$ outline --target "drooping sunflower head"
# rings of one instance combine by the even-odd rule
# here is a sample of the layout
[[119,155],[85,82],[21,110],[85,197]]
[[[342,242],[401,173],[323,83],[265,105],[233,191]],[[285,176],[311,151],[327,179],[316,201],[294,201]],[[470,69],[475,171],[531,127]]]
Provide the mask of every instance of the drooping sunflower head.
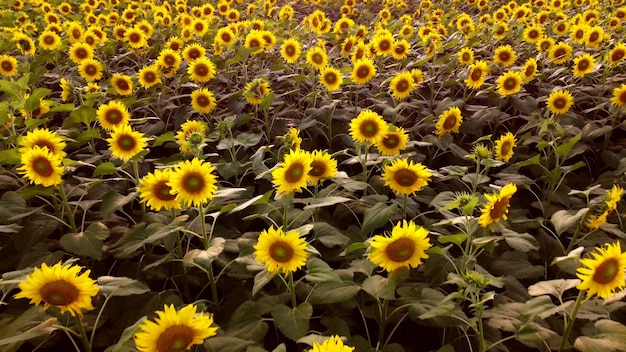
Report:
[[547,104],[549,109],[552,113],[556,115],[563,114],[567,113],[573,104],[574,103],[574,99],[572,95],[569,91],[563,90],[557,90],[552,92],[549,96],[547,100]]
[[176,352],[180,352],[188,350],[194,345],[201,344],[208,338],[216,335],[218,328],[213,326],[214,325],[212,317],[203,312],[197,313],[197,307],[193,305],[186,306],[177,311],[172,304],[169,306],[165,305],[163,311],[156,311],[157,317],[153,321],[145,319],[139,326],[139,332],[135,333],[134,338],[137,349],[142,352],[169,351]]
[[168,184],[171,188],[171,193],[176,195],[176,199],[182,204],[187,205],[200,206],[213,198],[217,190],[217,176],[214,175],[215,168],[210,162],[206,162],[194,157],[191,161],[187,160],[183,162],[176,168],[172,174]]
[[307,256],[306,247],[307,249],[307,243],[303,237],[301,237],[299,231],[290,231],[285,233],[281,227],[275,229],[273,226],[268,229],[261,232],[257,243],[254,247],[255,251],[256,260],[264,264],[268,272],[275,273],[282,273],[285,275],[296,271],[306,264]]
[[127,162],[147,147],[147,140],[142,133],[133,130],[130,125],[126,124],[114,128],[110,138],[107,139],[112,156],[121,160]]
[[507,132],[507,133],[499,138],[496,142],[495,149],[495,153],[496,159],[501,160],[508,162],[515,152],[513,150],[516,145],[516,141],[515,137],[511,132]]
[[326,151],[315,150],[310,154],[311,158],[311,162],[310,164],[311,168],[308,174],[308,179],[311,184],[316,184],[326,179],[333,178],[337,173],[337,161],[332,158]]
[[407,142],[409,141],[409,137],[407,133],[403,128],[390,125],[387,131],[379,141],[375,145],[381,154],[385,156],[394,156],[399,155],[401,151],[405,150],[407,147]]
[[402,222],[395,225],[390,236],[376,235],[370,243],[369,259],[375,264],[390,272],[392,272],[403,267],[407,268],[411,267],[414,268],[422,264],[423,260],[428,258],[426,251],[433,245],[429,242],[427,230],[417,225],[412,221],[403,220]]
[[423,189],[428,183],[431,180],[432,174],[425,166],[420,163],[415,163],[405,158],[397,159],[384,167],[381,179],[385,181],[385,186],[389,186],[395,194],[408,196]]
[[449,133],[458,133],[463,120],[461,113],[461,110],[457,107],[451,107],[446,110],[440,115],[438,120],[435,126],[437,135],[442,136]]
[[604,201],[608,210],[613,211],[617,209],[617,205],[620,201],[622,197],[624,191],[623,188],[617,185],[613,185],[612,189],[606,192],[605,199]]
[[109,131],[113,131],[117,127],[127,125],[130,119],[130,114],[127,107],[120,101],[113,100],[106,104],[100,105],[97,111],[97,118],[101,126],[105,129]]
[[277,193],[282,194],[289,194],[293,192],[299,192],[307,186],[308,175],[311,170],[311,155],[303,150],[300,149],[296,150],[292,150],[287,154],[286,154],[283,162],[272,173],[273,180],[272,181],[274,185],[277,189]]
[[283,137],[282,135],[282,144],[288,146],[290,150],[291,149],[295,150],[300,149],[301,143],[302,143],[302,139],[299,134],[300,134],[300,130],[298,128],[290,127],[287,132]]
[[517,186],[513,184],[507,184],[497,194],[486,194],[484,195],[487,200],[487,202],[481,210],[482,213],[478,220],[478,224],[482,227],[485,228],[494,223],[498,222],[502,219],[506,220],[509,209],[510,201],[513,195],[517,190]]
[[148,207],[155,211],[158,211],[162,209],[168,210],[180,208],[180,204],[176,199],[176,194],[171,193],[171,188],[168,184],[171,174],[171,169],[157,169],[153,173],[149,173],[141,179],[137,190],[139,194],[141,202],[145,202]]
[[579,260],[583,266],[577,270],[577,276],[583,281],[576,286],[580,290],[587,291],[587,297],[597,296],[607,300],[614,292],[622,290],[626,284],[624,279],[624,275],[626,268],[626,253],[622,253],[620,241],[612,244],[606,244],[604,247],[596,248],[596,252],[592,253],[591,257]]
[[370,110],[364,110],[355,118],[352,119],[350,123],[350,134],[353,139],[354,140],[359,143],[366,143],[377,144],[387,130],[387,124],[379,114]]
[[35,147],[45,148],[53,154],[63,157],[67,154],[64,151],[66,144],[61,137],[56,132],[43,128],[37,128],[28,132],[26,135],[19,139],[19,152],[23,153]]
[[50,267],[43,263],[40,268],[35,268],[33,274],[27,276],[26,279],[19,284],[20,291],[14,298],[28,298],[32,304],[37,305],[44,303],[44,309],[46,310],[53,306],[58,307],[62,313],[68,312],[73,316],[77,315],[82,316],[82,310],[93,310],[91,299],[98,294],[99,289],[95,281],[89,278],[90,270],[87,270],[81,274],[82,267],[68,264],[62,265],[60,262]]
[[62,183],[62,179],[61,177],[64,171],[62,164],[62,155],[54,154],[46,147],[34,146],[34,147],[21,154],[20,159],[22,166],[16,169],[34,184],[46,187],[58,185]]
[[520,73],[516,71],[507,71],[498,78],[496,83],[498,92],[501,96],[508,96],[516,93],[521,90],[521,86],[523,79]]

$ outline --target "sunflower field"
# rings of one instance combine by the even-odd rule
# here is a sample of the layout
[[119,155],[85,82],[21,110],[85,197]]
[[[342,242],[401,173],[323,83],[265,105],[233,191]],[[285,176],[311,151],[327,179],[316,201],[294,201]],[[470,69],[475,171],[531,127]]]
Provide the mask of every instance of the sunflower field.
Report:
[[166,352],[183,351],[257,352],[546,351],[626,351],[626,206],[622,200],[626,166],[626,0],[108,0],[6,0],[0,6],[0,351]]

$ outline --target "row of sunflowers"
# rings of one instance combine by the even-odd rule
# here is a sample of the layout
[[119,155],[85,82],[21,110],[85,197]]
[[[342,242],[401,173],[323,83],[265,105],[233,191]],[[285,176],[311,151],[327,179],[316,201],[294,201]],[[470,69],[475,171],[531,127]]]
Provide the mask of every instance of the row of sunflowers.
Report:
[[625,0],[341,0],[216,0],[11,0],[0,5],[0,273],[0,348],[4,351],[310,351],[626,351],[624,222],[621,214],[626,159],[624,118],[626,110]]

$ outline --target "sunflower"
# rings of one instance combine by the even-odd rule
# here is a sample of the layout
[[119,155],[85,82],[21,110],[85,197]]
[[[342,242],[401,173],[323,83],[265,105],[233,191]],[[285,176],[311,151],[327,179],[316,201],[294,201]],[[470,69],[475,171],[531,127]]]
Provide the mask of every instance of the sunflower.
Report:
[[264,49],[265,41],[262,36],[262,33],[258,30],[251,30],[246,36],[244,44],[245,47],[250,50],[253,55],[260,54]]
[[459,128],[462,123],[463,119],[461,114],[461,110],[457,107],[451,107],[446,110],[440,115],[436,124],[436,132],[438,136],[442,136],[449,133],[459,133]]
[[293,150],[299,150],[303,139],[299,136],[300,130],[296,128],[292,127],[290,127],[285,135],[282,136],[282,144],[288,146],[288,147]]
[[82,42],[78,42],[71,45],[69,49],[69,54],[70,58],[74,63],[79,64],[84,60],[89,59],[93,59],[93,50],[90,46]]
[[70,41],[70,42],[74,43],[79,42],[82,38],[84,30],[80,23],[72,21],[68,24],[66,29],[66,33]]
[[62,265],[60,262],[50,267],[43,263],[40,268],[35,268],[33,274],[27,276],[25,280],[19,283],[20,292],[14,298],[27,298],[31,300],[30,303],[37,305],[44,303],[44,311],[53,306],[58,307],[62,313],[68,312],[73,316],[82,316],[82,310],[93,310],[91,299],[98,294],[99,289],[95,281],[89,278],[90,270],[87,270],[79,275],[82,267],[70,264]]
[[391,53],[395,60],[401,60],[407,57],[409,53],[410,49],[410,45],[408,41],[404,39],[401,39],[396,41],[393,46],[393,49]]
[[143,48],[148,45],[145,32],[136,26],[135,27],[129,28],[124,32],[124,41],[127,42],[130,47],[134,49],[139,49]]
[[105,130],[112,131],[117,127],[127,125],[130,119],[130,114],[126,106],[122,102],[118,101],[110,101],[109,103],[100,105],[97,111],[97,117],[100,124]]
[[182,153],[194,153],[194,147],[201,145],[204,141],[205,136],[208,128],[204,122],[193,120],[189,120],[181,125],[181,130],[177,132],[176,136],[176,140]]
[[341,46],[341,50],[340,55],[343,57],[348,57],[353,50],[355,45],[358,41],[357,37],[353,35],[349,35],[351,36],[346,37],[342,43]]
[[184,59],[189,62],[193,62],[198,59],[207,57],[206,56],[206,49],[200,45],[198,44],[190,44],[185,47],[182,54]]
[[319,73],[319,81],[327,90],[332,91],[338,90],[343,82],[343,79],[340,71],[333,67],[328,66],[321,69]]
[[350,123],[350,135],[357,143],[368,143],[377,144],[383,138],[384,134],[387,130],[387,124],[380,115],[370,110],[364,110],[355,118],[352,119]]
[[418,86],[423,82],[424,78],[423,72],[419,69],[415,68],[416,69],[412,69],[410,72],[416,85],[417,86]]
[[549,52],[551,49],[555,44],[555,40],[549,37],[544,37],[537,41],[536,46],[538,51],[543,52]]
[[44,30],[40,35],[38,39],[40,47],[47,50],[55,50],[59,47],[61,43],[61,39],[59,35],[58,34],[54,32],[49,30]]
[[478,220],[478,224],[482,227],[486,228],[493,223],[497,223],[502,219],[506,220],[510,205],[509,203],[512,196],[517,190],[517,186],[513,184],[506,184],[497,194],[485,194],[487,202],[481,210],[482,214]]
[[621,252],[621,245],[619,241],[612,244],[605,244],[605,247],[596,248],[597,252],[592,253],[592,257],[579,260],[583,266],[577,269],[577,276],[583,281],[577,285],[578,290],[587,290],[587,297],[598,296],[607,300],[614,292],[622,290],[626,284],[624,277],[624,272],[626,269],[626,253]]
[[390,33],[384,32],[385,33],[380,33],[376,35],[373,39],[372,43],[375,50],[377,56],[384,56],[388,55],[392,53],[394,48],[394,43],[395,41],[393,37]]
[[559,42],[550,48],[549,52],[548,57],[553,63],[557,64],[561,64],[569,60],[571,56],[572,52],[572,47],[568,44],[563,42]]
[[266,50],[270,49],[274,47],[276,43],[276,38],[274,34],[269,31],[265,30],[261,30],[263,31],[260,31],[260,35],[264,42],[263,47]]
[[37,128],[31,131],[30,131],[24,136],[20,138],[18,143],[20,147],[18,150],[20,154],[24,154],[29,150],[38,147],[46,149],[54,155],[63,158],[66,154],[64,151],[66,144],[61,137],[56,132],[43,128]]
[[570,26],[568,22],[566,21],[559,21],[561,22],[556,22],[552,27],[552,29],[553,33],[557,36],[561,36],[565,35],[568,31]]
[[172,49],[173,50],[177,52],[181,52],[180,51],[183,47],[184,43],[179,37],[175,36],[173,36],[165,43],[164,48]]
[[139,70],[137,74],[139,83],[144,89],[148,89],[154,86],[162,83],[160,76],[161,74],[157,66],[153,65],[145,66]]
[[504,67],[508,67],[514,64],[516,59],[517,55],[510,45],[505,45],[499,47],[495,50],[493,59],[495,63],[500,64]]
[[585,38],[585,45],[592,48],[601,49],[601,44],[604,40],[606,36],[601,26],[595,26],[590,28],[586,31]]
[[414,163],[405,158],[392,161],[390,165],[386,165],[380,178],[385,181],[385,186],[389,186],[395,194],[408,196],[423,189],[429,183],[432,174],[425,166],[420,163]]
[[613,96],[610,100],[613,106],[617,107],[621,107],[625,105],[626,103],[626,84],[622,84],[620,87],[614,88],[613,92]]
[[133,82],[130,76],[118,73],[114,73],[111,78],[111,85],[115,90],[118,95],[124,96],[128,96],[132,94],[133,90]]
[[537,74],[537,60],[534,58],[529,58],[524,65],[520,73],[522,78],[522,82],[525,83],[529,83]]
[[177,352],[189,350],[194,345],[202,344],[205,339],[216,335],[218,328],[212,326],[214,323],[212,317],[203,312],[197,313],[197,307],[194,305],[188,305],[177,311],[172,304],[169,306],[165,305],[163,311],[157,311],[155,321],[145,320],[139,325],[139,331],[135,333],[134,338],[137,349],[142,352],[152,352],[173,351]]
[[352,81],[356,84],[365,84],[369,82],[376,74],[376,68],[372,60],[368,59],[362,59],[355,62],[350,76]]
[[593,230],[598,230],[603,224],[607,222],[607,218],[610,213],[607,208],[607,210],[598,215],[590,215],[585,224],[588,229]]
[[409,137],[405,130],[402,128],[391,125],[383,136],[376,144],[376,146],[380,153],[385,156],[394,156],[399,155],[401,151],[407,149],[407,142],[409,141]]
[[465,65],[470,65],[474,63],[474,51],[470,48],[465,47],[460,50],[458,54],[458,60],[460,64]]
[[532,25],[527,27],[526,27],[523,33],[524,40],[528,43],[535,43],[540,39],[543,37],[543,29],[541,26],[537,25]]
[[469,88],[480,88],[483,84],[486,76],[489,71],[489,67],[487,62],[482,60],[477,60],[474,64],[470,65],[468,77],[464,81]]
[[36,47],[34,42],[32,38],[25,34],[19,32],[14,35],[13,40],[16,44],[16,45],[23,55],[34,55],[36,51]]
[[574,103],[574,99],[572,95],[569,91],[563,90],[558,90],[551,93],[547,99],[547,103],[548,107],[552,113],[556,115],[563,114],[567,113],[573,104]]
[[497,86],[498,93],[502,96],[508,96],[516,93],[521,90],[521,85],[523,80],[522,76],[519,72],[515,71],[507,71],[498,78],[496,82]]
[[575,44],[581,44],[585,42],[585,32],[586,34],[587,25],[583,24],[579,24],[579,25],[572,26],[572,27],[570,31],[570,37]]
[[132,130],[131,126],[127,124],[115,128],[111,134],[111,138],[107,139],[112,156],[121,160],[127,162],[147,147],[147,140],[142,133]]
[[197,37],[202,37],[207,32],[209,27],[208,26],[205,20],[201,18],[197,18],[195,19],[194,19],[190,26],[194,33]]
[[318,46],[314,46],[307,51],[306,57],[307,63],[314,67],[315,69],[320,70],[327,66],[328,61],[328,57],[325,49]]
[[609,64],[613,64],[617,62],[623,61],[626,57],[626,45],[619,43],[614,48],[610,50],[609,54],[607,55]]
[[612,212],[613,211],[617,209],[617,205],[621,200],[624,190],[622,187],[615,185],[614,184],[611,190],[606,192],[605,199],[604,201],[608,210]]
[[234,32],[231,28],[227,27],[223,27],[218,30],[215,37],[215,41],[227,46],[232,44],[236,41],[237,37],[236,32]]
[[396,224],[392,230],[391,236],[377,235],[370,241],[370,251],[368,255],[369,259],[375,264],[381,267],[387,271],[392,272],[400,268],[414,268],[422,264],[423,260],[428,258],[426,251],[433,245],[429,242],[428,235],[428,230],[416,225],[413,221],[408,221],[404,220],[400,223]]
[[94,59],[89,58],[82,60],[79,64],[78,69],[80,76],[84,78],[88,82],[92,82],[101,79],[103,74],[103,68],[101,63]]
[[0,74],[5,77],[11,77],[15,75],[17,73],[18,63],[16,58],[12,56],[6,55],[0,55]]
[[200,206],[213,198],[214,195],[217,190],[217,178],[213,173],[215,167],[209,162],[205,162],[195,157],[190,161],[188,160],[183,162],[173,171],[168,184],[171,188],[172,194],[176,194],[176,199],[182,204],[187,205]]
[[168,184],[171,174],[171,169],[157,169],[153,173],[149,173],[141,179],[137,190],[139,194],[141,202],[145,202],[148,207],[155,211],[176,209],[180,208],[180,204],[176,199],[176,194],[171,193],[171,188]]
[[281,46],[281,55],[286,62],[291,64],[296,62],[301,53],[301,45],[296,39],[290,38],[285,40]]
[[62,164],[62,156],[59,154],[55,154],[46,147],[34,146],[34,147],[21,154],[20,161],[23,165],[17,169],[22,174],[34,184],[46,187],[62,184],[61,177],[64,171]]
[[506,35],[508,33],[509,29],[508,25],[504,22],[498,22],[494,24],[493,31],[493,37],[496,39],[503,39]]
[[282,273],[286,275],[296,271],[306,264],[307,256],[306,247],[307,249],[307,243],[298,230],[293,230],[285,233],[281,226],[276,230],[273,226],[268,229],[261,232],[257,243],[254,247],[256,260],[261,263],[265,264],[267,271],[271,273]]
[[408,97],[415,89],[417,87],[410,72],[402,71],[395,75],[391,81],[389,87],[390,93],[393,97],[397,99],[402,100]]
[[341,339],[337,335],[333,335],[322,343],[315,341],[313,343],[313,348],[308,352],[350,352],[354,351],[354,347],[346,346]]
[[316,184],[326,179],[335,177],[337,173],[337,161],[332,158],[331,155],[324,151],[314,150],[310,155],[311,160],[310,164],[311,168],[308,174],[308,181],[312,184]]
[[216,72],[216,68],[212,61],[205,57],[200,57],[194,61],[190,64],[187,70],[191,80],[197,82],[207,82],[215,76]]
[[260,78],[246,84],[244,88],[244,95],[247,102],[253,105],[260,105],[265,97],[269,95],[271,91],[268,82],[264,79]]
[[182,58],[181,58],[180,54],[172,49],[164,48],[166,49],[161,50],[157,59],[157,65],[160,67],[172,68],[175,72],[179,68],[182,62]]
[[496,141],[495,150],[496,159],[501,160],[508,162],[513,155],[514,154],[513,149],[516,145],[516,139],[511,132],[507,132],[506,134],[502,136]]
[[311,165],[311,155],[305,151],[299,149],[297,150],[291,150],[285,157],[283,162],[272,173],[274,187],[277,187],[277,192],[281,194],[289,194],[293,192],[299,192],[307,186],[308,175],[312,168]]
[[582,77],[588,73],[592,72],[594,68],[595,64],[593,57],[589,54],[586,53],[580,56],[579,56],[574,59],[573,73],[575,77]]

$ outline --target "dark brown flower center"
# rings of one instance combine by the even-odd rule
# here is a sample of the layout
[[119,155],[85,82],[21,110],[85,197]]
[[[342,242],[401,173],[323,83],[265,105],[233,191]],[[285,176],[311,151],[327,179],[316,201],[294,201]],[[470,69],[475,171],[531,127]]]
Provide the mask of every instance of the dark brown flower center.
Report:
[[292,45],[287,45],[285,48],[285,54],[286,52],[287,56],[291,56],[290,57],[295,55],[296,51],[295,47]]
[[625,54],[625,52],[621,50],[615,50],[611,55],[611,60],[614,61],[618,61],[624,58]]
[[534,74],[535,70],[535,69],[534,65],[528,65],[525,70],[524,72],[525,76],[530,77]]
[[190,345],[193,342],[195,334],[193,329],[185,325],[174,325],[169,327],[158,336],[156,343],[156,350],[159,352],[178,352],[186,350]]
[[553,104],[556,108],[561,109],[565,107],[567,103],[567,101],[566,99],[562,97],[557,97],[553,102]]
[[516,88],[517,84],[518,83],[516,78],[510,77],[505,80],[503,85],[505,88],[510,90]]
[[333,84],[337,82],[337,77],[336,73],[332,72],[327,72],[324,76],[324,81],[328,84]]
[[164,61],[166,65],[171,66],[175,65],[176,61],[177,61],[175,57],[172,55],[166,55],[163,61]]
[[443,127],[446,130],[450,130],[456,126],[457,122],[457,116],[454,114],[449,114],[446,118],[444,122]]
[[13,65],[11,61],[5,60],[6,61],[2,61],[1,66],[4,71],[12,71],[13,69]]
[[482,70],[479,68],[474,68],[472,71],[470,76],[473,81],[478,81],[482,79]]
[[554,55],[557,59],[559,59],[563,58],[567,54],[567,50],[563,48],[559,48],[555,50]]
[[413,171],[408,169],[400,169],[395,172],[393,176],[394,180],[400,185],[404,187],[408,187],[413,185],[417,182],[418,178],[417,174]]
[[153,72],[149,71],[144,73],[143,78],[147,83],[152,83],[156,81],[156,74]]
[[626,102],[626,91],[622,92],[619,96],[619,101],[623,104],[625,104]]
[[578,61],[578,69],[582,71],[587,70],[589,68],[590,64],[591,63],[587,60],[585,59]]
[[397,262],[403,262],[411,258],[415,252],[415,242],[408,238],[400,238],[389,244],[385,249],[386,256],[392,261]]
[[505,62],[509,61],[511,58],[511,56],[509,52],[501,52],[499,55],[499,57],[500,61]]
[[367,66],[361,66],[357,71],[357,77],[363,79],[367,78],[369,76],[370,72],[370,68]]
[[401,55],[405,53],[405,51],[406,51],[404,46],[400,45],[399,45],[395,47],[395,53],[399,55]]
[[389,50],[391,46],[391,44],[389,40],[385,39],[381,41],[380,40],[378,47],[381,52],[384,52]]
[[75,51],[75,55],[80,59],[84,59],[89,57],[89,53],[86,49],[81,47],[82,48],[77,48]]
[[205,181],[203,175],[197,172],[188,172],[183,176],[182,180],[182,184],[185,191],[189,193],[195,194],[199,193],[205,189]]
[[45,36],[43,39],[44,43],[48,45],[52,45],[55,44],[56,41],[54,37],[50,35],[49,36]]
[[499,200],[495,202],[490,212],[490,217],[495,220],[499,220],[502,216],[506,214],[509,203],[509,199],[510,198],[506,197],[504,198]]
[[285,172],[285,180],[290,183],[295,183],[300,181],[304,175],[304,165],[301,163],[293,163]]
[[580,39],[584,37],[584,33],[585,33],[583,29],[580,29],[575,32],[575,37],[578,39]]
[[122,150],[127,152],[131,151],[135,148],[137,144],[137,140],[132,135],[128,134],[120,135],[117,139],[117,146]]
[[396,91],[403,93],[409,90],[410,85],[407,79],[401,79],[396,85]]
[[193,60],[199,58],[201,55],[201,51],[194,48],[188,51],[188,57],[192,59]]
[[70,305],[75,302],[78,298],[80,293],[76,287],[70,283],[64,280],[56,280],[45,284],[40,288],[39,292],[42,297],[43,301],[51,305],[60,306]]
[[528,36],[529,38],[534,39],[539,37],[539,31],[535,30],[531,30],[530,32],[529,30]]
[[43,177],[48,177],[52,175],[54,170],[49,159],[45,158],[47,157],[39,156],[41,157],[38,157],[33,160],[31,165],[34,171],[39,175]]
[[48,140],[39,140],[34,143],[33,142],[33,147],[37,146],[43,148],[47,148],[50,152],[54,152],[54,145]]
[[292,247],[288,243],[281,241],[276,241],[271,244],[269,249],[269,253],[271,258],[275,261],[280,263],[284,263],[288,262],[292,259],[294,255],[294,251]]
[[589,42],[592,43],[598,40],[599,38],[599,33],[597,32],[592,32],[589,37]]
[[322,55],[318,53],[314,53],[311,58],[312,62],[318,65],[320,65],[322,64],[324,60]]
[[226,33],[222,33],[221,36],[222,41],[226,42],[224,43],[228,43],[232,40],[232,36],[229,33],[225,32]]
[[208,96],[204,95],[199,95],[196,100],[196,102],[199,106],[203,107],[207,107],[209,106],[211,101],[210,100]]
[[90,64],[85,67],[85,71],[89,76],[97,74],[98,70],[96,66]]
[[619,274],[619,263],[617,259],[613,258],[609,258],[601,263],[595,270],[592,278],[595,283],[603,284],[607,284],[613,281]]
[[249,45],[251,48],[256,47],[261,47],[261,45],[258,39],[254,38],[250,40]]
[[462,59],[465,63],[466,62],[471,60],[470,54],[466,52],[462,54]]
[[118,79],[120,80],[116,80],[115,85],[116,85],[118,89],[123,90],[127,90],[130,88],[128,83],[127,81],[123,79]]
[[105,120],[109,123],[114,125],[118,123],[122,120],[123,114],[120,110],[117,110],[116,107],[105,112],[104,117]]
[[383,138],[382,143],[386,148],[393,149],[399,146],[400,142],[400,140],[396,135],[392,134],[388,134]]
[[154,185],[153,192],[153,193],[155,197],[162,201],[170,201],[175,199],[176,195],[171,194],[171,187],[167,185],[167,181],[161,181]]
[[318,161],[315,161],[311,162],[311,169],[308,174],[314,177],[319,177],[323,175],[326,171],[326,165],[324,162]]
[[359,128],[360,133],[367,138],[371,138],[377,135],[379,131],[379,127],[377,123],[374,121],[369,120],[367,121],[362,122]]

